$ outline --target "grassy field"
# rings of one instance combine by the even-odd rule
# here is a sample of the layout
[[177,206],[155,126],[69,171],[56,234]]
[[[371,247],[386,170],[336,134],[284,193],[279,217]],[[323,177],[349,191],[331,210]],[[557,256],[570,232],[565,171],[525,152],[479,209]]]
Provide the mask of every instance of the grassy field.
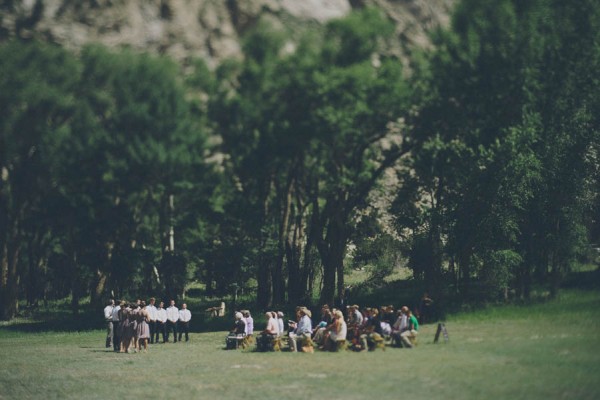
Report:
[[194,333],[189,343],[153,345],[147,354],[116,354],[103,349],[103,331],[97,330],[74,333],[44,332],[22,332],[14,325],[0,327],[0,399],[60,398],[107,399],[157,398],[278,399],[318,398],[337,399],[395,398],[420,399],[600,399],[600,295],[599,291],[570,289],[563,292],[559,300],[526,306],[495,307],[449,317],[446,322],[451,342],[432,344],[436,325],[426,325],[421,328],[419,346],[412,350],[389,348],[385,351],[299,354],[285,352],[267,353],[223,350],[225,332]]

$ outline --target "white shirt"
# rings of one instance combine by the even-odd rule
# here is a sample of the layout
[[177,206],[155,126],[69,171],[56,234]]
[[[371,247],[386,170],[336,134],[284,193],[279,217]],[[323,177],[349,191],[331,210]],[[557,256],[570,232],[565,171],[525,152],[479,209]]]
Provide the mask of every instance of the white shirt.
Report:
[[157,319],[157,309],[154,305],[150,305],[146,307],[146,308],[148,312],[150,321],[156,321]]
[[245,318],[246,325],[245,330],[247,335],[252,335],[253,333],[253,319],[250,315],[250,317]]
[[277,320],[279,329],[278,333],[280,336],[283,335],[284,329],[284,323],[282,318],[278,318]]
[[398,331],[403,332],[407,327],[407,316],[403,314],[396,320],[393,327],[394,331]]
[[183,309],[179,311],[179,320],[183,322],[189,322],[191,319],[191,312],[188,310],[190,309]]
[[167,313],[165,309],[163,308],[159,308],[156,312],[156,320],[161,322],[164,323],[167,321]]
[[169,306],[166,311],[167,315],[167,319],[173,323],[178,321],[179,317],[179,312],[178,308],[174,306]]
[[104,309],[104,314],[105,320],[110,321],[112,320],[112,313],[114,306],[112,305],[107,305]]
[[119,321],[119,317],[120,305],[118,305],[114,307],[112,311],[112,320],[113,322],[117,322]]

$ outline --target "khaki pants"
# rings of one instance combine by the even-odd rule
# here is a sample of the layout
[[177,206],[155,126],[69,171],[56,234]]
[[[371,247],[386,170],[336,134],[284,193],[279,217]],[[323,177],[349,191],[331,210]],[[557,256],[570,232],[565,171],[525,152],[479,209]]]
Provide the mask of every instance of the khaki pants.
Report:
[[414,347],[412,341],[417,338],[416,337],[418,333],[416,330],[408,330],[401,333],[400,338],[401,336],[402,345],[405,347],[410,348]]

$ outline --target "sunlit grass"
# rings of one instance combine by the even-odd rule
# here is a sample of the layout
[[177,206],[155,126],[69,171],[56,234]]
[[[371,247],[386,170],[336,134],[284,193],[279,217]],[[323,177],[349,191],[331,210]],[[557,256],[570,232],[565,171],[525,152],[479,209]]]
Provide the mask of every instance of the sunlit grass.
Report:
[[194,333],[189,343],[153,345],[147,354],[117,354],[103,349],[103,332],[99,330],[76,333],[59,333],[55,332],[21,333],[17,323],[0,328],[0,398],[180,398],[217,398],[272,399],[322,398],[339,399],[400,398],[423,399],[553,399],[557,398],[584,399],[600,399],[600,384],[597,379],[600,368],[600,294],[594,291],[568,290],[558,300],[524,306],[492,307],[465,314],[451,315],[446,322],[451,342],[432,344],[436,324],[422,326],[418,347],[411,350],[388,348],[386,352],[293,354],[288,352],[268,353],[223,350],[225,332]]

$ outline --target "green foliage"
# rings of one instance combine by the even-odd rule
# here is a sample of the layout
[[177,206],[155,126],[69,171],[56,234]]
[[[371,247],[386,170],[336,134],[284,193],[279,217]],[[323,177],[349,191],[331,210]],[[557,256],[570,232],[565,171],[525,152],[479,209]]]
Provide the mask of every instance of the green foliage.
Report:
[[[586,1],[571,3],[548,1],[521,2],[507,1],[463,1],[458,5],[450,31],[438,31],[434,37],[436,48],[416,64],[415,84],[420,105],[411,120],[417,147],[401,179],[409,184],[400,191],[395,207],[400,228],[414,228],[416,237],[428,239],[415,241],[414,254],[439,254],[439,258],[420,257],[419,265],[412,264],[417,272],[433,262],[434,270],[441,271],[446,263],[455,279],[460,279],[466,292],[470,278],[480,278],[498,288],[514,285],[528,295],[533,267],[539,276],[553,275],[553,288],[582,246],[584,221],[591,211],[588,182],[595,181],[584,156],[598,141],[598,132],[588,108],[597,101],[597,88],[592,69],[597,68],[598,6]],[[435,286],[439,277],[433,274],[425,280]]]
[[[405,257],[417,280],[437,298],[452,289],[467,297],[473,282],[485,287],[487,300],[514,288],[525,298],[535,283],[549,283],[554,293],[573,262],[584,260],[588,240],[598,241],[600,123],[598,119],[600,84],[600,7],[593,0],[474,1],[459,1],[449,29],[439,29],[432,35],[433,48],[414,54],[408,82],[400,62],[385,47],[395,28],[378,10],[369,7],[327,24],[324,29],[297,35],[292,26],[278,31],[261,20],[244,34],[242,60],[226,60],[213,71],[200,60],[193,61],[184,73],[171,60],[127,50],[111,51],[97,45],[87,46],[77,55],[52,45],[11,41],[0,44],[0,302],[4,318],[15,316],[21,292],[31,305],[42,299],[69,295],[75,310],[79,299],[89,294],[93,305],[109,294],[128,296],[167,291],[170,297],[182,296],[188,279],[204,281],[207,296],[229,296],[234,283],[245,290],[258,284],[257,301],[262,306],[310,302],[319,290],[322,303],[344,295],[344,274],[349,264],[368,265],[379,282]],[[398,190],[391,209],[398,234],[393,237],[376,221],[386,212],[374,209],[392,200],[375,198],[384,172],[396,166]],[[352,258],[346,252],[350,243],[357,246]]]

